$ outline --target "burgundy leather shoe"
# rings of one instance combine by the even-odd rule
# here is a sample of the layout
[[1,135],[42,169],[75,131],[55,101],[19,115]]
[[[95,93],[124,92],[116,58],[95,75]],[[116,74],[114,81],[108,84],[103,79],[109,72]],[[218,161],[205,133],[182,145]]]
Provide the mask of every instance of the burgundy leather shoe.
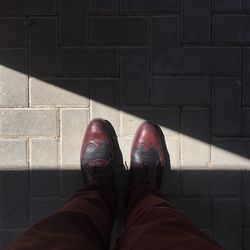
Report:
[[108,123],[104,120],[100,119],[93,119],[89,124],[86,130],[82,145],[80,158],[82,174],[83,174],[83,179],[85,184],[89,183],[92,179],[101,179],[113,183],[113,177],[114,155],[114,142],[112,136],[110,132]]
[[141,183],[145,183],[153,185],[160,189],[160,187],[163,173],[163,169],[166,165],[167,159],[166,157],[167,151],[165,144],[164,137],[159,126],[149,121],[146,121],[140,125],[135,135],[134,140],[132,145],[131,154],[130,174],[129,181],[130,185],[133,186]]

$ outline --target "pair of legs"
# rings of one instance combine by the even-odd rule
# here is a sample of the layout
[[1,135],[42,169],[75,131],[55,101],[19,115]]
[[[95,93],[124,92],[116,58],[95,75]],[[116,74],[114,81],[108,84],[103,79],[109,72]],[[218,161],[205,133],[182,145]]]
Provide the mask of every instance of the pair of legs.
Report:
[[[86,187],[79,191],[57,212],[34,225],[24,233],[6,249],[83,249],[96,250],[109,249],[111,232],[118,200],[114,184],[114,173],[119,165],[114,156],[114,145],[104,120],[93,120],[86,132],[81,153],[81,164],[84,176]],[[166,160],[162,143],[157,127],[151,123],[146,122],[139,129],[135,137],[131,153],[131,165],[128,191],[126,201],[126,212],[122,229],[115,245],[115,249],[170,249],[175,250],[192,249],[215,250],[223,248],[199,231],[184,214],[171,205],[165,197],[157,189],[160,183],[162,171]]]

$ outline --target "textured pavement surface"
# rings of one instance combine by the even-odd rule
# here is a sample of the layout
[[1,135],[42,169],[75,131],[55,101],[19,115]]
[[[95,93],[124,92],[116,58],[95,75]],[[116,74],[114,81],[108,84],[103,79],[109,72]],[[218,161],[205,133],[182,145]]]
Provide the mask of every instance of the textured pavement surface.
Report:
[[82,137],[88,122],[95,117],[107,118],[113,125],[117,133],[124,158],[128,164],[131,141],[138,125],[145,119],[150,119],[160,124],[164,133],[170,155],[172,172],[164,178],[162,190],[176,206],[185,211],[188,217],[207,234],[216,239],[228,250],[250,250],[250,143],[250,0],[244,0],[100,0],[21,0],[1,0],[0,5],[0,190],[0,249],[33,223],[62,206],[69,196],[82,185],[79,168],[79,154]]

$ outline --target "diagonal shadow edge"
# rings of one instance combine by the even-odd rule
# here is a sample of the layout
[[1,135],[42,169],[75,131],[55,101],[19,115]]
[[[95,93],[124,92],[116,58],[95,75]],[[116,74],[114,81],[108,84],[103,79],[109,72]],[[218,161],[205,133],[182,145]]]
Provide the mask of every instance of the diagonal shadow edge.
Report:
[[[250,159],[250,152],[249,148],[250,142],[250,138],[238,136],[237,135],[233,136],[220,137],[214,136],[205,136],[201,134],[197,133],[192,129],[183,130],[180,126],[179,121],[181,118],[181,112],[183,108],[199,109],[205,109],[210,110],[211,106],[200,105],[176,106],[178,105],[156,106],[147,105],[141,106],[126,106],[124,107],[120,105],[120,100],[117,104],[111,101],[110,97],[106,98],[100,98],[100,94],[94,97],[90,95],[91,81],[99,80],[100,81],[119,81],[119,78],[110,78],[72,77],[40,77],[35,75],[30,77],[38,79],[45,81],[50,84],[66,90],[76,94],[80,96],[84,96],[102,104],[132,115],[140,118],[144,120],[151,120],[161,126],[166,128],[188,136],[198,140],[215,146],[237,155],[241,156],[245,158]],[[177,123],[173,122],[167,122],[162,116],[154,117],[153,121],[152,118],[148,111],[156,109],[163,110],[171,110],[175,109],[179,111],[178,119]],[[9,62],[9,58],[7,61],[3,59],[4,60],[0,60],[1,64],[6,67],[19,72],[27,76],[26,66],[20,67],[20,63]],[[83,85],[77,84],[65,84],[65,82],[61,82],[57,79],[67,80],[66,79],[70,80],[83,79],[87,81],[88,88],[87,86],[88,91],[83,91]],[[243,145],[239,146],[238,139],[240,139]],[[209,124],[209,131],[211,134],[211,124]],[[230,141],[219,140],[224,138]],[[9,64],[14,63],[11,65]]]

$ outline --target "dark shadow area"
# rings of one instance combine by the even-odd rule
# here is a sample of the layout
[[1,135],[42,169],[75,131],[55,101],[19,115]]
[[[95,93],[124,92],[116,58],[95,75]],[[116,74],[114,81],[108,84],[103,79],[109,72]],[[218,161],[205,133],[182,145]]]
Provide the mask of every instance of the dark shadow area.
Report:
[[[250,216],[249,212],[250,202],[250,190],[249,186],[250,176],[249,172],[241,171],[229,171],[185,170],[181,171],[174,170],[170,171],[165,171],[161,190],[175,206],[186,213],[196,226],[200,228],[206,233],[217,240],[227,249],[240,249],[242,237],[242,223],[245,224],[249,223]],[[80,189],[83,185],[80,170],[48,170],[30,171],[26,170],[20,171],[2,170],[0,173],[0,188],[1,192],[0,199],[1,208],[0,213],[0,229],[1,233],[0,248],[3,249],[3,247],[25,229],[42,218],[55,211],[63,205],[75,191]],[[123,172],[120,176],[116,175],[116,179],[124,188],[126,184],[126,173]],[[245,186],[245,190],[242,194],[242,186]],[[119,213],[118,221],[123,213]]]

